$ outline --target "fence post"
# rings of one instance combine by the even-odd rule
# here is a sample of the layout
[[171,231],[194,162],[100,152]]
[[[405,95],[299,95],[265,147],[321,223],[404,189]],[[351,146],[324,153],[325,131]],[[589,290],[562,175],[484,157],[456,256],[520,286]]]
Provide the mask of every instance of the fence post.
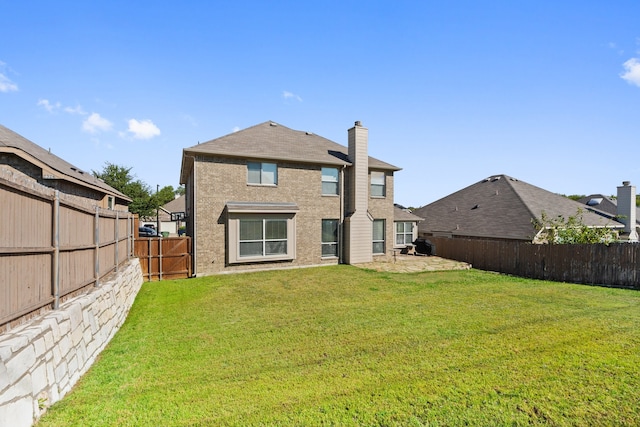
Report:
[[160,282],[162,280],[163,272],[162,259],[163,261],[163,253],[162,242],[163,238],[159,237],[158,239],[159,247],[158,261],[159,269],[159,278]]
[[59,257],[60,247],[60,239],[59,235],[60,219],[60,201],[59,190],[55,190],[54,194],[53,209],[53,225],[52,223],[53,231],[52,235],[54,248],[53,257],[53,269],[52,273],[53,289],[53,294],[54,298],[53,309],[59,309],[60,289]]
[[115,227],[115,268],[116,274],[119,270],[119,265],[120,261],[119,256],[119,211],[116,210]]
[[128,213],[127,216],[127,260],[130,260],[132,252],[132,244],[133,234],[132,230],[133,226],[132,221],[132,217],[130,213]]
[[99,233],[100,229],[99,224],[100,219],[99,212],[99,208],[97,205],[95,209],[94,230],[94,241],[95,247],[94,252],[95,250],[94,263],[94,276],[95,282],[94,286],[99,286],[99,257],[100,241],[99,243],[100,238]]

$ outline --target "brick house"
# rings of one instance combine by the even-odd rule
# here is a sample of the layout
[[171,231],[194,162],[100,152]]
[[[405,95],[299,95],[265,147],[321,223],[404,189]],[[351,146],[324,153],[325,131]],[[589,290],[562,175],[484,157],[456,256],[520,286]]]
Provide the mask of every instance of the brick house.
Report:
[[348,131],[348,148],[313,133],[294,130],[273,122],[266,122],[183,150],[180,183],[185,185],[187,234],[193,238],[194,271],[197,276],[226,272],[346,263],[353,264],[386,258],[393,252],[395,237],[393,192],[394,174],[400,168],[368,156],[368,130],[358,122]]

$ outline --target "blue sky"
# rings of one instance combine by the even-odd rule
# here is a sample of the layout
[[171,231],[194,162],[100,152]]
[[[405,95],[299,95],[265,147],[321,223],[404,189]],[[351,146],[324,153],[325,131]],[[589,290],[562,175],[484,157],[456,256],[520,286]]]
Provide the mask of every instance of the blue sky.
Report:
[[566,194],[614,193],[624,179],[640,185],[640,1],[592,1],[277,1],[11,1],[0,0],[0,27],[4,33],[0,51],[0,123],[86,171],[101,170],[106,162],[127,166],[152,188],[178,185],[182,149],[271,119],[296,130],[312,131],[346,146],[347,130],[358,119],[369,129],[369,154],[403,168],[395,177],[395,202],[410,206],[422,206],[490,176],[503,173],[554,192]]

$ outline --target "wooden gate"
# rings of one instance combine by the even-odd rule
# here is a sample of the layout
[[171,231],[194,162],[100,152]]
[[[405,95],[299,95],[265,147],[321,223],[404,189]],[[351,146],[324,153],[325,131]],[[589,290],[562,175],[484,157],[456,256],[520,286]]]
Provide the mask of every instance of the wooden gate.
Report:
[[136,238],[134,242],[134,255],[139,258],[144,278],[148,281],[187,278],[191,277],[192,273],[191,254],[191,237],[167,237],[165,238]]

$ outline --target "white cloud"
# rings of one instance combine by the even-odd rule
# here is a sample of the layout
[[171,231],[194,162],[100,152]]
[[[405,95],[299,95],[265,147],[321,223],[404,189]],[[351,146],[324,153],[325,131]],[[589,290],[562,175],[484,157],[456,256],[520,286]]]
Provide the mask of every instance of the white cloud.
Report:
[[92,113],[87,119],[83,121],[82,128],[86,132],[94,134],[103,131],[107,131],[111,129],[113,125],[110,121],[102,117],[97,113]]
[[632,58],[623,63],[623,67],[625,68],[625,72],[619,75],[620,77],[629,83],[640,87],[640,59],[636,58]]
[[18,91],[18,86],[7,77],[3,74],[0,74],[0,92],[7,92]]
[[43,108],[50,113],[54,113],[52,112],[60,107],[62,105],[58,102],[54,104],[52,104],[49,100],[45,99],[39,99],[37,103],[37,106],[39,106]]
[[70,114],[84,115],[88,115],[87,114],[80,105],[75,106],[77,107],[66,107],[65,106],[64,111]]
[[0,61],[0,92],[6,93],[7,92],[18,91],[18,85],[11,80],[5,73],[6,71],[13,72],[4,62]]
[[283,93],[282,95],[285,100],[292,99],[302,102],[302,98],[299,96],[295,94],[288,91],[283,91]]
[[132,133],[135,139],[150,139],[161,134],[160,129],[150,120],[145,120],[139,121],[135,119],[130,119],[128,122],[129,126],[128,128],[128,132]]

